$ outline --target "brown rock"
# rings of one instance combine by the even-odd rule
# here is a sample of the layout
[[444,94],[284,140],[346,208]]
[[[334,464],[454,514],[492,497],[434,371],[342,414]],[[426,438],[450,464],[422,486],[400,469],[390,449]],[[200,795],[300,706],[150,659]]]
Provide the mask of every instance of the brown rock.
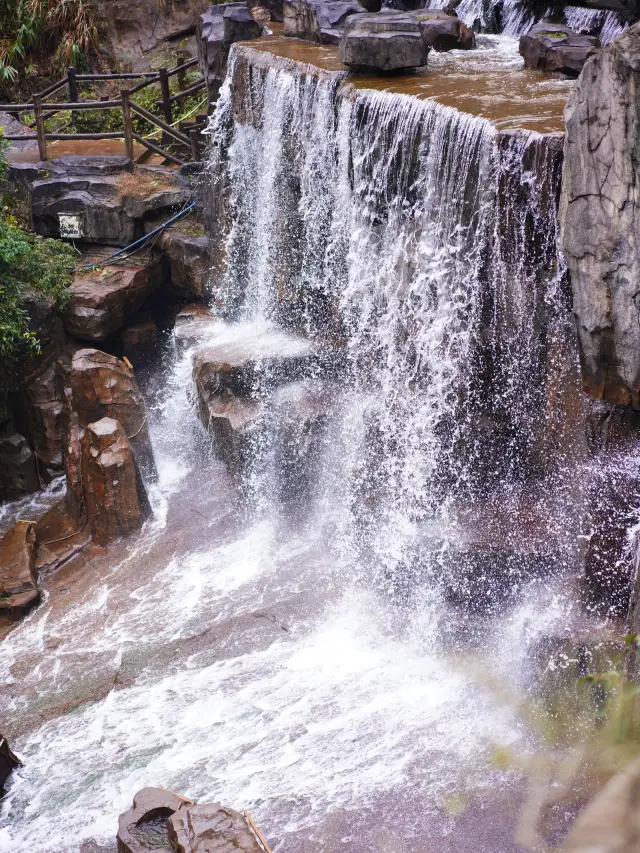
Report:
[[146,419],[146,407],[132,369],[115,357],[94,349],[81,349],[73,356],[71,375],[72,404],[80,426],[85,426],[104,417],[113,418],[121,424],[127,437],[130,441],[145,475],[152,475],[155,470]]
[[178,226],[163,231],[157,243],[167,257],[170,265],[172,285],[181,293],[192,298],[202,299],[206,293],[206,288],[210,267],[208,238],[204,233],[200,234],[189,233]]
[[94,540],[99,544],[104,545],[139,528],[151,512],[142,481],[138,473],[133,452],[120,423],[111,418],[106,417],[87,425],[82,441],[82,478],[87,518]]
[[121,338],[124,349],[128,352],[135,353],[139,353],[142,348],[150,347],[156,340],[158,336],[158,328],[153,319],[148,319],[128,326],[122,331]]
[[22,765],[20,761],[10,748],[6,739],[0,732],[0,794],[3,790],[5,784],[11,773],[17,767]]
[[135,794],[133,801],[133,807],[120,815],[117,837],[118,853],[147,853],[152,850],[156,853],[173,853],[169,841],[167,830],[167,819],[182,807],[192,802],[167,789],[147,787]]
[[262,849],[249,827],[243,815],[236,811],[225,807],[217,803],[186,805],[177,810],[167,821],[168,836],[175,853],[237,853],[263,853]]
[[37,574],[35,568],[37,541],[34,522],[20,521],[0,539],[0,615],[13,620],[23,617],[41,598],[37,585]]
[[95,271],[76,274],[70,288],[71,297],[62,315],[66,331],[81,340],[101,341],[122,327],[130,316],[139,309],[148,297],[161,283],[164,277],[164,268],[159,254],[154,253],[148,262],[124,267],[106,267]]
[[475,49],[476,41],[474,32],[461,21],[457,16],[448,14],[440,10],[422,10],[416,17],[421,23],[421,29],[424,37],[430,47],[439,52],[444,52],[456,49]]

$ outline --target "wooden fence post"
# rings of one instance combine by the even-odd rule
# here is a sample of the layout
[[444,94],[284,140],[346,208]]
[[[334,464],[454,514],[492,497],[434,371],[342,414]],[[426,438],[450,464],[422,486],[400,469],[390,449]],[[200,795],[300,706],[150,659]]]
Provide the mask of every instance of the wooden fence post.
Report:
[[[170,99],[170,92],[169,81],[166,68],[161,68],[158,72],[159,74],[161,90],[161,105],[166,123],[170,125],[172,122],[172,109]],[[162,133],[162,144],[169,144],[170,140],[166,133]]]
[[47,146],[46,141],[44,119],[42,111],[41,95],[34,95],[33,99],[35,119],[35,125],[36,129],[40,161],[47,161]]
[[76,77],[77,73],[75,67],[69,67],[67,73],[68,85],[69,97],[69,101],[75,103],[78,101],[78,85]]
[[192,157],[194,162],[200,162],[200,152],[199,137],[200,133],[197,128],[191,128],[189,131],[189,138],[190,140]]
[[123,121],[125,145],[126,155],[129,161],[129,169],[133,171],[135,159],[134,156],[134,144],[130,104],[130,94],[129,89],[122,89],[121,94]]
[[186,87],[186,72],[183,67],[189,59],[189,54],[185,52],[178,52],[177,57],[177,67],[182,69],[177,72],[178,87],[181,92]]

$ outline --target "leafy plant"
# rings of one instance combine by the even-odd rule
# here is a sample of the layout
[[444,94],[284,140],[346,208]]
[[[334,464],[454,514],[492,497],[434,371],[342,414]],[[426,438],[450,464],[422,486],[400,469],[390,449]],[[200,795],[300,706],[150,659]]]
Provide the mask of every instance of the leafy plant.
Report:
[[[89,54],[97,52],[99,33],[97,12],[93,0],[0,0],[0,88],[6,91],[23,75],[27,77],[53,71],[59,71],[71,64],[81,69],[87,65]],[[46,67],[38,68],[39,63]]]
[[[11,372],[20,358],[36,354],[40,349],[40,343],[35,330],[30,327],[30,320],[26,305],[28,298],[44,299],[62,308],[69,297],[69,283],[76,261],[74,250],[64,242],[40,237],[21,228],[9,205],[3,199],[0,208],[0,370],[3,385],[7,383]],[[6,146],[0,136],[0,180],[4,175],[7,166],[2,152]]]

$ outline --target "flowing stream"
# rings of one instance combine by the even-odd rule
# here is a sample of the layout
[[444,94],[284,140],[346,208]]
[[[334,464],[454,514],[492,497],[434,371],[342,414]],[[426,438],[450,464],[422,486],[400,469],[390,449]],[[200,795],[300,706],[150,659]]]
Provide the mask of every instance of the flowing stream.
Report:
[[[24,762],[2,804],[1,850],[58,853],[113,851],[118,815],[143,785],[164,785],[189,796],[249,809],[278,853],[337,851],[510,853],[522,792],[516,772],[492,761],[499,747],[525,756],[534,742],[518,714],[518,701],[535,681],[543,652],[579,620],[572,592],[578,549],[582,452],[575,352],[571,340],[564,271],[555,254],[559,140],[529,131],[501,134],[489,120],[402,94],[353,89],[337,74],[236,46],[212,128],[213,156],[207,176],[218,210],[213,286],[219,314],[187,341],[169,335],[160,365],[140,374],[149,405],[151,431],[160,479],[150,490],[154,514],[140,535],[50,579],[48,602],[12,631],[0,647],[3,719]],[[280,354],[301,337],[331,355],[277,388],[267,366],[257,372],[252,393],[262,407],[242,474],[227,467],[197,418],[191,374],[193,354],[208,344],[242,347],[250,340]]]

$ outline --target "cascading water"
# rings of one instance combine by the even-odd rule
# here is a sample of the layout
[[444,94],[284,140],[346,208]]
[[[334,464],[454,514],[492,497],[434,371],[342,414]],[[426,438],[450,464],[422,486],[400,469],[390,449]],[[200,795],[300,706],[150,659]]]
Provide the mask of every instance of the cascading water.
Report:
[[[445,841],[455,853],[510,853],[519,792],[512,775],[495,770],[489,759],[496,744],[527,744],[510,703],[487,687],[487,680],[508,672],[510,685],[527,686],[526,662],[541,639],[567,624],[563,577],[547,578],[559,550],[563,569],[572,562],[574,520],[562,513],[563,454],[546,452],[558,444],[580,454],[554,432],[553,404],[575,388],[562,271],[555,256],[558,142],[532,133],[499,134],[490,123],[427,100],[351,89],[341,77],[236,46],[211,131],[216,291],[231,316],[211,322],[196,342],[175,341],[168,347],[161,372],[147,382],[151,428],[160,474],[154,517],[139,538],[92,560],[71,601],[62,575],[48,605],[14,630],[0,648],[0,673],[24,765],[4,802],[0,849],[64,853],[111,850],[116,818],[138,788],[151,783],[252,811],[277,851],[422,851]],[[264,410],[253,433],[250,464],[234,478],[215,458],[196,418],[189,378],[194,353],[208,344],[233,345],[249,339],[285,349],[292,336],[310,338],[323,354],[308,375],[277,388],[266,364],[256,375],[254,393]],[[292,513],[286,502],[300,468],[279,481],[289,444],[308,467]],[[321,430],[309,433],[297,413],[300,397],[322,401]],[[506,592],[514,600],[486,621],[449,605],[451,597],[480,612]],[[527,561],[540,569],[537,578],[517,573]],[[475,582],[488,575],[494,584],[487,590]]]

